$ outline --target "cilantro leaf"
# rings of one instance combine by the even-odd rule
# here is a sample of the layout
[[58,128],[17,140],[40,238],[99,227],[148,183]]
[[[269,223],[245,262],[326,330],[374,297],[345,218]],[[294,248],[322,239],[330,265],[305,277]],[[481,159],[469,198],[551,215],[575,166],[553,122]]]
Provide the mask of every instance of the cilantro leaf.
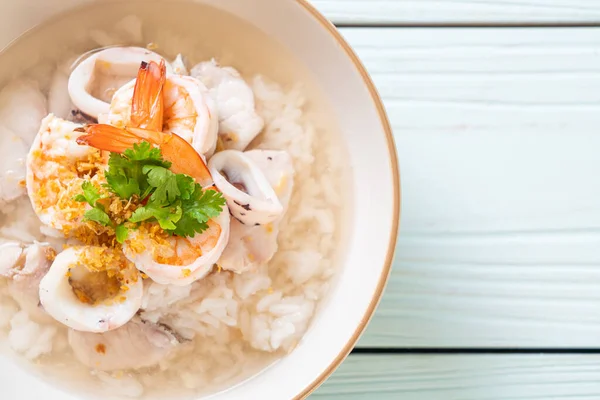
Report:
[[[189,176],[184,174],[176,174],[170,171],[171,163],[163,159],[160,149],[147,142],[142,142],[126,150],[122,154],[110,153],[108,168],[105,172],[106,182],[105,186],[112,194],[130,201],[135,195],[134,202],[138,207],[127,222],[138,223],[145,221],[157,222],[163,230],[170,234],[193,237],[197,233],[203,232],[209,228],[208,221],[223,212],[225,200],[222,194],[215,190],[205,190]],[[83,194],[74,197],[75,201],[88,202],[93,208],[85,213],[85,218],[115,229],[116,240],[121,243],[127,239],[129,229],[135,229],[135,225],[124,224],[116,225],[98,201],[103,198],[99,191],[89,181],[82,185]]]
[[177,223],[181,218],[182,214],[182,210],[179,205],[169,206],[162,205],[155,202],[150,201],[147,205],[136,209],[129,219],[130,222],[140,222],[155,218],[158,222],[161,228],[165,230],[174,230],[176,227],[175,223]]
[[110,154],[106,176],[108,187],[112,192],[125,199],[129,199],[134,195],[150,194],[151,188],[148,179],[144,172],[144,166],[158,166],[166,169],[171,167],[171,163],[163,159],[160,149],[153,147],[149,142],[143,142],[138,144],[134,144],[133,148],[125,150],[123,154],[113,153]]
[[146,206],[140,207],[135,210],[132,214],[128,221],[136,223],[145,221],[147,220],[155,217],[154,212],[148,205]]
[[177,174],[176,177],[177,183],[180,193],[180,197],[184,200],[190,199],[195,190],[195,182],[193,178],[187,175],[183,174]]
[[221,193],[214,190],[203,190],[199,184],[196,184],[195,190],[191,198],[187,201],[183,201],[182,206],[185,212],[200,222],[205,222],[212,218],[217,217],[222,211],[225,204],[225,199]]
[[204,192],[199,184],[195,184],[195,189],[188,200],[182,200],[182,217],[177,223],[177,228],[171,232],[179,236],[184,236],[194,237],[196,233],[201,233],[209,228],[207,223],[210,219],[218,216],[222,211],[225,204],[225,199],[221,193],[213,190],[205,190]]
[[152,146],[149,142],[145,142],[145,141],[138,144],[134,144],[132,149],[125,150],[123,154],[127,158],[131,161],[145,161],[150,164],[162,166],[166,168],[171,168],[171,163],[163,159],[162,154],[159,148]]
[[115,230],[117,242],[122,244],[124,242],[128,235],[128,228],[123,224],[119,224],[121,225],[116,226]]
[[151,196],[151,200],[162,204],[173,203],[179,198],[186,200],[190,199],[195,190],[195,182],[190,176],[183,174],[175,174],[164,167],[147,165],[143,167],[143,173],[147,175],[148,184],[156,189]]
[[171,171],[166,168],[159,166],[149,165],[143,166],[143,173],[147,175],[147,180],[150,185],[154,187],[158,187],[163,184],[174,175]]
[[113,193],[117,194],[120,198],[127,199],[131,198],[134,194],[139,195],[141,191],[138,178],[141,174],[141,169],[135,163],[131,163],[127,158],[120,154],[111,152],[108,163],[108,169],[105,174],[107,182],[107,186]]
[[143,171],[147,176],[148,184],[156,189],[150,199],[161,204],[173,203],[181,193],[178,186],[176,175],[164,167],[156,166],[144,166]]
[[109,169],[113,172],[112,170],[121,171],[131,166],[131,161],[126,157],[122,154],[111,152],[109,158]]
[[99,208],[92,208],[84,213],[84,218],[88,220],[94,221],[101,224],[105,226],[107,226],[111,224],[110,218],[106,212]]
[[98,200],[105,198],[99,192],[97,188],[89,181],[85,181],[82,185],[83,194],[80,194],[73,197],[74,200],[78,202],[87,202],[90,206],[95,207]]
[[107,183],[109,189],[120,197],[120,198],[127,199],[131,198],[134,195],[140,195],[140,189],[139,182],[133,178],[128,178],[125,174],[121,174],[109,173],[107,171],[106,176]]
[[184,213],[181,218],[177,223],[176,228],[169,232],[182,237],[194,237],[196,233],[201,233],[208,229],[208,225],[207,222],[200,222],[188,214]]

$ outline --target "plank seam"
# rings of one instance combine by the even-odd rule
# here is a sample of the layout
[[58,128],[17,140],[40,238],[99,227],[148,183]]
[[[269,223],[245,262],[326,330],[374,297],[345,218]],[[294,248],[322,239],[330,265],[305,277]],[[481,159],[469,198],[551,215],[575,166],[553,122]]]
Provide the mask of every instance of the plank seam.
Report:
[[444,355],[477,354],[600,354],[600,348],[508,348],[378,348],[363,347],[353,349],[352,354],[382,354],[415,355]]

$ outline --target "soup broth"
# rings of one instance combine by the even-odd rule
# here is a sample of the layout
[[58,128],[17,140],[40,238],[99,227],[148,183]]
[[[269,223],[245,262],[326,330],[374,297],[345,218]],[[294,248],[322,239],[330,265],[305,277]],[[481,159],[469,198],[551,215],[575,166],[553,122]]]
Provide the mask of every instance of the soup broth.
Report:
[[[0,340],[5,356],[13,357],[16,363],[42,378],[87,397],[163,399],[167,397],[189,399],[223,390],[252,376],[294,349],[308,328],[315,312],[325,304],[341,262],[345,238],[342,232],[351,232],[347,215],[351,207],[349,180],[350,170],[340,133],[323,93],[319,91],[309,73],[275,38],[265,35],[259,28],[215,8],[189,2],[131,1],[127,2],[104,2],[84,7],[59,16],[27,33],[0,54],[0,87],[26,83],[43,95],[44,104],[31,103],[44,116],[50,112],[67,119],[69,110],[56,98],[65,91],[71,65],[81,54],[98,47],[120,45],[148,47],[170,61],[182,53],[188,67],[213,59],[223,66],[231,66],[238,70],[253,91],[258,114],[265,120],[265,128],[248,148],[286,151],[293,161],[294,173],[292,197],[280,225],[277,239],[278,249],[270,261],[254,270],[238,274],[218,270],[188,286],[161,285],[149,279],[144,282],[144,297],[139,317],[165,328],[178,339],[178,347],[154,365],[134,370],[102,370],[85,366],[73,352],[68,328],[39,310],[29,311],[19,301],[24,292],[8,278],[0,278]],[[15,199],[2,200],[3,211],[0,240],[29,244],[35,241],[50,242],[59,254],[65,244],[40,223],[27,198],[25,194]],[[3,97],[0,93],[0,123],[14,132],[28,124],[39,127],[40,121],[34,112],[20,119],[14,117],[11,92]],[[34,138],[24,134],[20,152],[27,152]],[[107,352],[102,346],[97,346],[98,353]],[[2,174],[14,167],[6,164]]]

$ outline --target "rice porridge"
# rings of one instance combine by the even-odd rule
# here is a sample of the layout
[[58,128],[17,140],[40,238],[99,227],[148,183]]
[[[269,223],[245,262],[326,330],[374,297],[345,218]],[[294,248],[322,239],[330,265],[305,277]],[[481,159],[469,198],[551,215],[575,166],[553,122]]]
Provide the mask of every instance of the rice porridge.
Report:
[[25,35],[0,55],[0,150],[0,201],[2,214],[0,228],[0,348],[20,366],[45,379],[86,396],[93,392],[99,398],[195,398],[233,386],[294,350],[335,280],[348,226],[346,215],[352,204],[348,196],[349,168],[336,124],[310,76],[279,43],[252,26],[216,9],[184,2],[169,2],[167,11],[156,12],[157,2],[132,1],[89,6],[59,17]]

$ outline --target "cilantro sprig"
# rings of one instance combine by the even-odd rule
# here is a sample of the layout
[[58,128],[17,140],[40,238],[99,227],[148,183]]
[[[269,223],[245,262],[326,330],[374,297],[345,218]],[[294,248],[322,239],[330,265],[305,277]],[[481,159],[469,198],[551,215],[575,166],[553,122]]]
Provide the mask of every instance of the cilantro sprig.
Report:
[[83,194],[75,195],[74,200],[78,202],[87,202],[92,208],[86,211],[84,215],[85,219],[97,222],[105,226],[110,225],[110,217],[105,211],[104,206],[97,202],[106,196],[101,195],[98,189],[89,181],[85,181],[82,185]]
[[144,198],[148,195],[151,188],[147,178],[143,169],[148,166],[157,166],[167,169],[171,167],[171,163],[163,159],[160,149],[152,147],[149,142],[143,142],[139,144],[134,144],[132,149],[125,150],[123,154],[115,153],[111,153],[108,164],[109,168],[106,172],[107,188],[112,192],[121,198],[129,200],[134,195]]
[[74,200],[78,202],[86,202],[92,207],[84,213],[84,219],[87,220],[96,222],[104,226],[109,226],[114,228],[116,233],[116,238],[119,243],[123,243],[128,233],[127,229],[123,224],[117,225],[113,222],[103,206],[99,201],[100,200],[107,198],[107,196],[101,194],[99,190],[89,181],[85,181],[82,185],[82,190],[83,194],[75,195]]
[[[161,228],[170,234],[192,237],[208,229],[208,221],[221,213],[225,204],[222,194],[213,190],[205,190],[188,175],[173,173],[170,169],[171,163],[163,159],[160,149],[153,147],[148,141],[135,145],[121,154],[111,152],[105,174],[107,182],[105,186],[111,193],[124,200],[137,202],[139,206],[128,220],[128,226],[146,221],[157,222]],[[128,235],[128,229],[124,224],[116,225],[99,201],[103,198],[97,189],[88,181],[82,185],[83,194],[76,196],[75,200],[87,202],[92,208],[85,213],[85,218],[114,228],[117,240],[122,243]]]

